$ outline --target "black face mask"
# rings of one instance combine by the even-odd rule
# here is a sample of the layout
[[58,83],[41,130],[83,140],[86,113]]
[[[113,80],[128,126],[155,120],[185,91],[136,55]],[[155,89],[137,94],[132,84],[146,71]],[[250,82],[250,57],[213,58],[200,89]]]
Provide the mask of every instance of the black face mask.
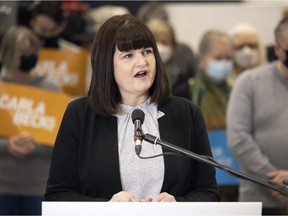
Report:
[[38,36],[40,40],[42,47],[47,48],[59,48],[59,44],[58,43],[59,36],[55,37],[48,38],[40,36]]
[[284,50],[284,49],[282,50],[286,52],[285,53],[286,57],[284,61],[282,61],[283,63],[286,67],[287,69],[288,67],[288,50]]
[[38,57],[36,54],[33,54],[29,55],[25,55],[21,56],[20,60],[20,64],[19,69],[22,71],[27,73],[28,72],[34,67],[35,67],[37,63]]

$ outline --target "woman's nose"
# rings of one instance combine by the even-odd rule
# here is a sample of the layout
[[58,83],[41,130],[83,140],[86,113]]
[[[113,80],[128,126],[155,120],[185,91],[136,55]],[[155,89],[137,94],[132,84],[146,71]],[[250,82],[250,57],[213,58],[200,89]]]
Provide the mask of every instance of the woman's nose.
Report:
[[138,57],[137,60],[137,66],[141,68],[143,68],[147,65],[147,61],[144,56],[143,57],[142,55]]

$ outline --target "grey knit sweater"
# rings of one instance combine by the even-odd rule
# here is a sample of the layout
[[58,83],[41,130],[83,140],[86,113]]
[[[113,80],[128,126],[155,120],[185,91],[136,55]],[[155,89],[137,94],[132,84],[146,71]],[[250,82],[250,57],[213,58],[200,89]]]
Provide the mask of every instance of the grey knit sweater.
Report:
[[[25,157],[15,157],[8,153],[7,147],[8,141],[8,137],[0,137],[0,195],[11,195],[34,196],[44,196],[49,169],[50,165],[50,161],[52,152],[52,147],[36,144],[36,150],[32,154]],[[24,84],[26,85],[43,88],[52,90],[57,91],[61,91],[58,87],[52,83],[48,81],[43,77],[35,77],[29,80],[30,81]],[[7,80],[2,78],[1,80],[5,82],[15,82],[12,80]],[[4,124],[3,123],[0,119],[0,124]]]
[[[281,75],[276,66],[275,62],[263,66],[252,70],[247,71],[240,75],[231,93],[228,107],[227,116],[228,145],[240,163],[243,171],[252,175],[265,179],[267,172],[278,169],[288,169],[288,139],[287,135],[288,131],[288,78]],[[240,186],[240,194],[239,201],[261,201],[264,207],[280,207],[283,205],[272,197],[269,190],[252,182],[246,181],[241,181]]]

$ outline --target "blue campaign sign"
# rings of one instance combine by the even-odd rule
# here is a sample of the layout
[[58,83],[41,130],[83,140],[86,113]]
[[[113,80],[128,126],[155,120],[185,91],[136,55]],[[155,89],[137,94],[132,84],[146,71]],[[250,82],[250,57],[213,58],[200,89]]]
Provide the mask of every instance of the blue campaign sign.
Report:
[[[226,130],[218,130],[214,131],[209,131],[208,134],[209,139],[214,159],[218,162],[225,165],[237,170],[239,170],[239,164],[228,147],[227,143],[227,139]],[[216,177],[218,185],[238,185],[240,180],[236,177],[218,168],[216,168]]]

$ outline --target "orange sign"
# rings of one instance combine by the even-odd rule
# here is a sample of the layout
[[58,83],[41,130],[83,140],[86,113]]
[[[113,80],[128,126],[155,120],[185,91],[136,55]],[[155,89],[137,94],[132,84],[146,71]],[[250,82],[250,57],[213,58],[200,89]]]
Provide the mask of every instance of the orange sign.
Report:
[[64,92],[72,96],[85,95],[86,85],[86,76],[88,68],[88,53],[84,50],[77,52],[67,51],[56,49],[41,49],[39,55],[39,60],[35,70],[36,74],[48,76],[52,80],[56,83],[63,88]]
[[32,134],[35,142],[49,145],[53,145],[64,113],[68,103],[69,97],[65,94],[52,91],[15,84],[0,82],[0,136],[12,136],[24,131],[28,132]]

